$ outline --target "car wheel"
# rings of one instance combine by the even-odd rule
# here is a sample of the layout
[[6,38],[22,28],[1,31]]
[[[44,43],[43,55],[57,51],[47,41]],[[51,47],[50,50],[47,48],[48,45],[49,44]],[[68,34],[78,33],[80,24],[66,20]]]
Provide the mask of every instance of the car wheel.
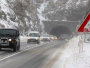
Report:
[[14,52],[18,51],[18,48],[17,43],[13,48],[13,52]]
[[37,41],[37,44],[40,44],[40,41]]
[[17,48],[18,52],[20,49],[20,42]]
[[0,52],[2,48],[0,46]]
[[29,43],[31,42],[27,40],[27,43]]
[[13,47],[13,52],[16,52],[17,50],[17,48],[15,47]]

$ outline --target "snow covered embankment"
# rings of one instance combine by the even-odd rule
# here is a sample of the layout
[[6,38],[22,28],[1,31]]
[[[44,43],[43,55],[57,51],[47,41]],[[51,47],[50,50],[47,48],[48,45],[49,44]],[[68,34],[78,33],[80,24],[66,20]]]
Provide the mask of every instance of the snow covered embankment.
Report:
[[83,51],[80,55],[79,53],[79,49],[78,45],[79,37],[71,39],[67,45],[69,46],[66,46],[65,50],[63,50],[63,52],[59,59],[52,67],[53,68],[90,68],[90,43],[84,43],[83,46],[84,44]]
[[63,68],[90,68],[90,43],[84,43],[83,52],[84,53],[79,54],[79,49],[78,45],[79,37],[75,38],[74,38],[71,40],[70,41],[68,44],[69,45],[65,52],[62,54],[65,54],[61,57],[64,58],[65,58],[64,65],[63,63]]
[[27,42],[27,37],[25,36],[20,36],[20,42]]

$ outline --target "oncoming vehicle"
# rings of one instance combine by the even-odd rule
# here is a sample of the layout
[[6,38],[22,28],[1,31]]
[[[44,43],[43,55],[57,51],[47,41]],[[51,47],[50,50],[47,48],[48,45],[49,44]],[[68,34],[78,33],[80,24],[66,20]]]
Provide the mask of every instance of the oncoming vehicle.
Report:
[[37,42],[37,44],[40,44],[40,36],[39,32],[35,31],[32,31],[28,34],[27,43],[33,42]]
[[44,41],[49,41],[50,43],[50,35],[49,34],[45,34],[41,36],[41,40]]
[[54,36],[54,40],[57,40],[57,38],[58,37]]
[[65,37],[60,37],[61,42],[62,41],[65,40]]
[[50,39],[53,40],[54,40],[54,36],[52,35],[50,35]]
[[10,48],[14,50],[12,51],[16,51],[20,50],[20,42],[19,31],[16,29],[0,29],[0,50],[3,48]]

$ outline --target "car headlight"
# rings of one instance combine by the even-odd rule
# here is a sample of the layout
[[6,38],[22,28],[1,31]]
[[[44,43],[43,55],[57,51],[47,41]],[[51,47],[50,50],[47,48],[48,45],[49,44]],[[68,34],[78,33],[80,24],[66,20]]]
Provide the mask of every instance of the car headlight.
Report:
[[12,41],[12,39],[8,39],[8,41]]
[[48,39],[50,39],[49,37]]
[[31,38],[26,38],[29,39]]
[[43,39],[43,37],[40,38]]
[[54,37],[51,38],[54,39]]
[[34,38],[37,40],[38,40],[38,38]]

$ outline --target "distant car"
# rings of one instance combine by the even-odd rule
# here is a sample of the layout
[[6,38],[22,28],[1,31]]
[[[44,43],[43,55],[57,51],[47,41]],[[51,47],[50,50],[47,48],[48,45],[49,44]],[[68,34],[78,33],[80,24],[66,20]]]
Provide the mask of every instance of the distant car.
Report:
[[54,40],[57,40],[57,38],[58,37],[54,36]]
[[50,39],[53,40],[54,40],[54,36],[52,35],[50,35]]
[[61,41],[65,40],[65,37],[60,37],[60,40],[63,40]]
[[20,42],[19,31],[16,29],[0,29],[0,50],[3,48],[10,48],[14,50],[12,51],[16,51],[20,50]]
[[50,35],[48,34],[43,34],[41,37],[41,41],[49,41],[50,43]]
[[27,43],[33,42],[37,42],[37,44],[40,44],[40,33],[37,31],[33,31],[29,32],[27,40]]

